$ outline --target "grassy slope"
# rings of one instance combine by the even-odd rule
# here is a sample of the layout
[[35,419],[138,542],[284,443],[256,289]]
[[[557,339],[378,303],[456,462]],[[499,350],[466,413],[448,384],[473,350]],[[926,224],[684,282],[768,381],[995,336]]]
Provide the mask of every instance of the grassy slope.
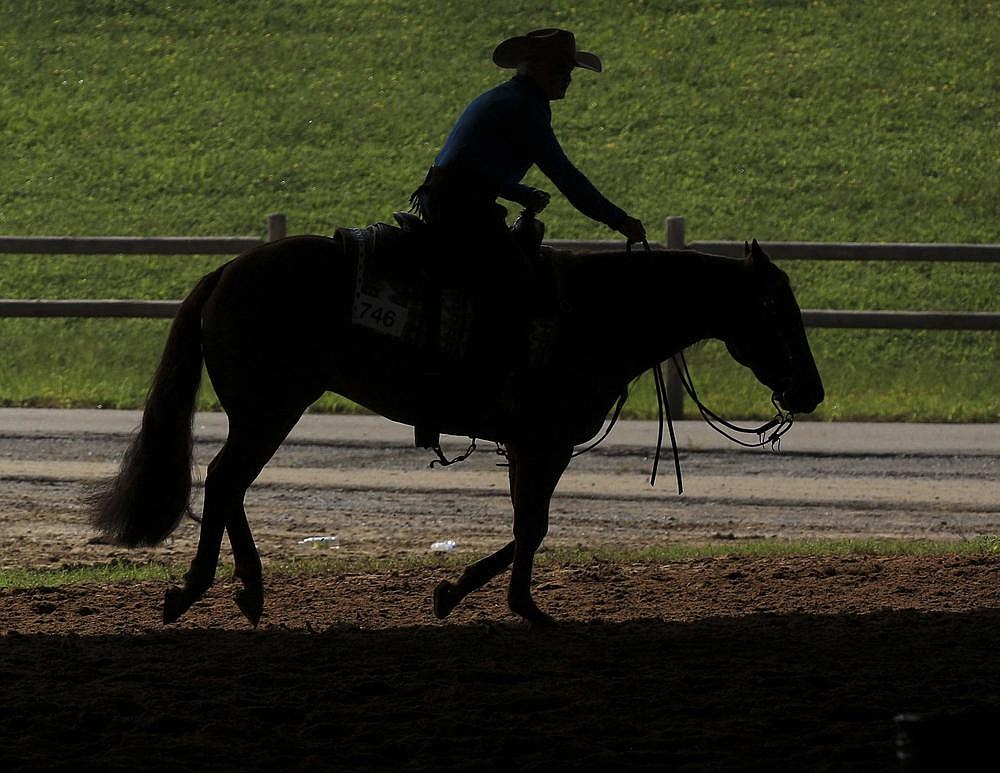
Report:
[[[667,213],[687,216],[689,238],[999,242],[996,214],[1000,209],[1000,109],[996,104],[999,7],[983,2],[738,2],[442,2],[418,7],[400,0],[159,4],[110,0],[49,3],[0,0],[0,140],[0,234],[260,234],[266,212],[285,211],[295,233],[386,219],[421,178],[456,115],[469,98],[504,77],[488,62],[495,41],[527,28],[555,24],[576,29],[581,46],[603,54],[605,74],[580,73],[566,103],[555,105],[555,123],[568,153],[608,195],[657,231]],[[830,394],[820,416],[995,420],[1000,414],[997,334],[813,331],[813,341]],[[136,405],[141,400],[165,333],[165,322],[0,321],[0,403]],[[789,267],[805,307],[996,310],[1000,272],[989,266],[795,263]],[[216,258],[0,257],[0,297],[180,297]],[[766,396],[711,344],[689,358],[705,396],[722,410],[749,415]],[[546,215],[550,237],[610,236],[557,198]],[[640,387],[632,406],[640,413],[651,405],[648,389]]]

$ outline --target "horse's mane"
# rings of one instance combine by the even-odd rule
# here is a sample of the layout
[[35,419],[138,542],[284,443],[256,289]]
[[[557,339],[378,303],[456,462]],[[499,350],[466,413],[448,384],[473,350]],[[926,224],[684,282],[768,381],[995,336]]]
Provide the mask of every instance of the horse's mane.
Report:
[[552,258],[554,269],[566,285],[576,288],[577,292],[592,293],[609,301],[616,297],[641,294],[649,291],[671,293],[688,283],[706,275],[722,281],[743,262],[732,258],[689,250],[673,250],[655,247],[646,252],[641,246],[628,251],[624,250],[580,251],[556,250]]
[[648,253],[643,247],[635,247],[628,251],[624,249],[616,250],[576,250],[554,249],[552,259],[558,263],[571,263],[583,269],[604,268],[617,265],[633,267],[652,261],[671,260],[679,264],[688,263],[709,263],[732,267],[742,263],[739,259],[691,250],[674,250],[661,247],[651,247]]

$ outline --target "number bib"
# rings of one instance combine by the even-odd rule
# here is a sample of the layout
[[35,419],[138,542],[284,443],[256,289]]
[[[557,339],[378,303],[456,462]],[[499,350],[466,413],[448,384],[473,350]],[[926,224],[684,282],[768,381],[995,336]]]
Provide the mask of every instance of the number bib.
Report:
[[407,309],[387,299],[356,292],[352,309],[352,323],[369,328],[381,333],[401,338],[403,335],[408,313]]

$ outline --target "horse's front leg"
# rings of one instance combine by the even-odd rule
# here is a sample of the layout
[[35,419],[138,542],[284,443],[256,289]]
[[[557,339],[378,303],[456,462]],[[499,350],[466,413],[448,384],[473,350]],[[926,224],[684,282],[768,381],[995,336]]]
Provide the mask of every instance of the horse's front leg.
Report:
[[439,619],[445,618],[469,593],[480,588],[509,567],[514,557],[515,543],[511,541],[501,549],[466,568],[456,584],[445,579],[435,588],[433,598],[435,616]]
[[[446,580],[439,583],[433,593],[434,613],[438,619],[443,619],[470,593],[479,589],[510,566],[513,560],[516,542],[512,541],[499,550],[467,567],[457,583]],[[508,468],[509,484],[512,495],[516,487],[517,465],[511,459]]]
[[512,571],[508,594],[508,605],[512,611],[534,625],[551,625],[555,620],[536,606],[530,587],[535,554],[547,533],[550,501],[555,488],[571,457],[572,447],[568,446],[542,449],[509,448],[511,463],[517,467],[511,478],[511,495],[514,512],[514,550]]

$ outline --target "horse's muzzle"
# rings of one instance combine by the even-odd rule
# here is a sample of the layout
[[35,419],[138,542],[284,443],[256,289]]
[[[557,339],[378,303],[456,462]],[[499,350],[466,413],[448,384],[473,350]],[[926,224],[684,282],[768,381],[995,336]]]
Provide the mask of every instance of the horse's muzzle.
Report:
[[817,388],[798,389],[794,387],[775,393],[773,397],[782,408],[792,414],[805,414],[812,413],[824,399],[824,391],[821,386]]

